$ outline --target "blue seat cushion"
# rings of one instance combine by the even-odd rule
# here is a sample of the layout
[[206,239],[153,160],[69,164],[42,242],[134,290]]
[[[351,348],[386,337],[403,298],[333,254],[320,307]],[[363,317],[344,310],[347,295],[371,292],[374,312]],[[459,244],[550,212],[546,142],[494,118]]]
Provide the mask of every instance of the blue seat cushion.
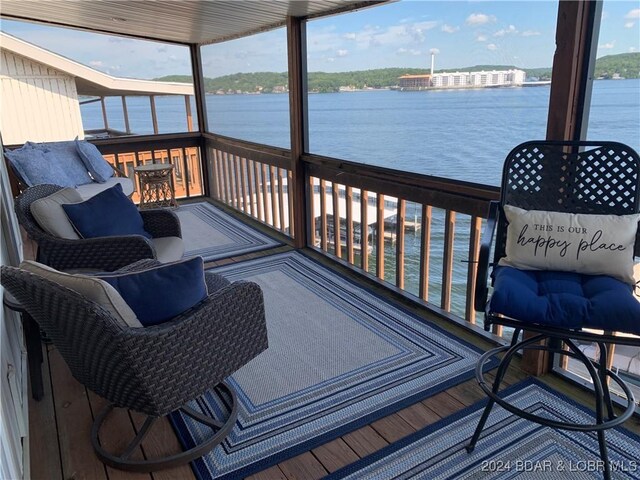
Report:
[[208,294],[204,271],[204,265],[202,257],[195,257],[174,263],[160,265],[146,270],[123,273],[99,274],[97,276],[115,288],[133,311],[143,326],[150,326],[165,322],[177,316],[196,305],[206,298]]
[[640,303],[634,295],[632,286],[608,276],[587,275],[570,272],[548,271],[527,271],[505,266],[495,268],[493,273],[494,291],[491,297],[489,308],[492,313],[499,313],[526,323],[532,323],[572,329],[587,328],[610,330],[628,333],[640,334]]
[[144,222],[136,206],[124,193],[121,185],[117,184],[83,202],[72,204],[62,204],[63,209],[75,229],[82,238],[90,238],[123,235],[141,235],[151,240],[152,236],[144,230]]

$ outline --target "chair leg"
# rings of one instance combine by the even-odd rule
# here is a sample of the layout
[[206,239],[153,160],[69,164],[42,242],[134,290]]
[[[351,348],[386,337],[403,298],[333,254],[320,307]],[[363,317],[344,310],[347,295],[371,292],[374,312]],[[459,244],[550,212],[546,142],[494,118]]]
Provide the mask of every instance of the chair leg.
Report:
[[609,387],[609,384],[607,374],[607,366],[608,348],[606,344],[602,342],[598,342],[599,349],[600,353],[599,366],[598,372],[603,391],[605,403],[607,408],[608,419],[610,420],[614,418],[615,414],[613,409],[613,405]]
[[122,453],[116,454],[108,451],[102,447],[99,441],[99,430],[114,407],[109,403],[95,418],[91,431],[91,440],[95,453],[102,462],[111,467],[127,471],[145,473],[179,466],[201,457],[218,445],[227,437],[235,424],[238,413],[238,402],[234,391],[225,381],[215,387],[219,395],[223,392],[231,399],[230,414],[224,422],[220,422],[205,415],[201,414],[186,406],[181,408],[184,414],[210,428],[214,433],[210,438],[186,451],[165,457],[141,460],[131,460],[131,456],[139,446],[150,431],[152,425],[159,418],[149,416],[135,437],[129,444]]
[[[492,392],[497,393],[509,365],[512,357],[509,353],[514,349],[518,342],[520,330],[516,329],[513,334],[509,350],[501,362],[496,372],[496,376],[492,386]],[[469,443],[464,447],[468,453],[472,453],[495,403],[494,399],[489,399],[472,437]],[[475,375],[479,375],[477,371]]]

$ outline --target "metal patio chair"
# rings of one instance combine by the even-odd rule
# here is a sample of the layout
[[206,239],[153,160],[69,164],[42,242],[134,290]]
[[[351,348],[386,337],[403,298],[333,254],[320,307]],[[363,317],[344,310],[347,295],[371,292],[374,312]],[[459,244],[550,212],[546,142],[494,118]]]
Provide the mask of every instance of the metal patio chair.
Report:
[[[1,266],[1,283],[21,304],[47,334],[63,357],[75,379],[110,402],[95,417],[91,432],[91,442],[98,457],[106,464],[119,469],[137,472],[148,472],[177,466],[201,457],[223,441],[235,424],[238,406],[235,392],[225,379],[268,347],[263,295],[259,286],[251,282],[236,282],[232,284],[221,276],[209,273],[204,274],[210,296],[182,314],[162,324],[141,328],[124,327],[104,308],[74,291],[38,275],[15,267]],[[178,410],[210,429],[212,433],[206,440],[187,450],[167,457],[138,460],[131,458],[156,420]],[[126,408],[147,415],[146,421],[128,446],[121,452],[110,452],[99,443],[99,430],[114,407]],[[228,408],[228,417],[223,420],[214,419],[185,405],[203,394],[208,390],[216,392]],[[144,269],[159,263],[155,261],[141,261],[119,271]]]
[[153,209],[140,211],[144,224],[144,229],[152,235],[153,241],[138,235],[115,236],[83,239],[65,239],[54,236],[42,229],[32,214],[30,209],[33,202],[56,192],[64,188],[56,185],[43,184],[28,188],[15,199],[15,210],[19,222],[29,237],[37,243],[37,261],[58,270],[72,270],[89,269],[105,271],[112,271],[142,259],[157,259],[157,252],[154,239],[169,237],[182,237],[180,222],[176,214],[168,209]]
[[[633,393],[622,379],[607,367],[608,344],[640,346],[640,338],[615,336],[611,333],[615,318],[597,318],[598,326],[589,326],[604,332],[599,333],[579,327],[566,328],[536,322],[524,321],[516,315],[507,316],[493,309],[487,286],[491,248],[495,237],[492,280],[499,261],[505,254],[508,223],[503,208],[506,204],[524,209],[574,213],[626,215],[640,212],[640,159],[634,150],[623,144],[612,142],[569,142],[534,141],[521,144],[512,150],[506,158],[503,171],[500,200],[491,204],[480,253],[475,298],[475,309],[486,313],[484,327],[487,332],[493,323],[514,329],[510,345],[500,346],[485,353],[479,361],[476,370],[476,378],[489,399],[475,432],[467,447],[468,452],[473,451],[493,406],[497,403],[515,415],[554,428],[597,433],[601,457],[605,466],[604,476],[609,479],[611,474],[604,431],[621,424],[631,417],[636,407]],[[593,382],[596,408],[595,423],[588,425],[562,422],[540,417],[514,407],[499,396],[499,389],[510,362],[517,352],[526,349],[547,351],[573,358],[584,364]],[[620,415],[615,414],[608,381],[614,381],[626,395],[626,407]],[[483,375],[483,366],[490,357],[505,352],[492,385],[488,384]],[[595,361],[588,358],[579,347],[579,342],[596,343],[599,348],[599,358]],[[640,303],[637,303],[638,326],[623,333],[640,335]],[[640,256],[640,231],[636,237],[634,256]],[[532,336],[519,336],[524,331],[530,332]],[[629,286],[628,296],[633,296],[633,287]],[[635,319],[636,310],[631,311]]]

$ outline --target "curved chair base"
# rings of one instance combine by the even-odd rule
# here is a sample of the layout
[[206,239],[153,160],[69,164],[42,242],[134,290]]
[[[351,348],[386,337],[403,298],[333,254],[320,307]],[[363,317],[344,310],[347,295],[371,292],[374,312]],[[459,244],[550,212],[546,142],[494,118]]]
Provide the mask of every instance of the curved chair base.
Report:
[[[622,379],[606,367],[607,347],[603,342],[598,342],[600,349],[600,358],[599,365],[595,364],[581,351],[568,335],[559,338],[569,347],[569,351],[546,344],[538,344],[543,340],[559,337],[540,334],[518,342],[519,330],[516,329],[511,345],[497,347],[483,354],[476,365],[475,374],[478,383],[489,399],[472,438],[466,448],[467,452],[471,453],[474,449],[494,404],[498,404],[513,414],[520,417],[536,423],[558,429],[589,432],[596,432],[598,436],[601,458],[604,463],[604,476],[607,480],[611,475],[606,444],[604,436],[605,430],[615,427],[623,423],[633,415],[636,406],[633,393]],[[498,395],[500,385],[512,359],[518,351],[523,349],[542,350],[556,353],[574,358],[582,362],[588,370],[594,385],[596,404],[596,423],[590,424],[584,424],[556,421],[536,415],[516,407]],[[617,416],[615,414],[608,385],[608,378],[617,383],[626,396],[627,405],[623,413]],[[484,377],[483,368],[486,362],[493,356],[502,352],[506,352],[498,367],[493,385],[490,387]]]
[[238,402],[234,390],[224,381],[214,388],[220,396],[220,389],[231,399],[230,414],[224,423],[219,422],[188,407],[184,406],[179,409],[186,415],[212,429],[214,433],[212,437],[202,443],[183,452],[165,457],[142,460],[134,460],[130,458],[139,446],[150,430],[151,426],[159,417],[148,416],[145,422],[135,437],[122,453],[117,454],[109,452],[101,446],[98,439],[100,429],[114,406],[110,403],[96,416],[91,431],[91,440],[95,453],[102,462],[114,468],[134,472],[149,472],[171,468],[185,464],[203,456],[224,440],[234,426],[238,412]]

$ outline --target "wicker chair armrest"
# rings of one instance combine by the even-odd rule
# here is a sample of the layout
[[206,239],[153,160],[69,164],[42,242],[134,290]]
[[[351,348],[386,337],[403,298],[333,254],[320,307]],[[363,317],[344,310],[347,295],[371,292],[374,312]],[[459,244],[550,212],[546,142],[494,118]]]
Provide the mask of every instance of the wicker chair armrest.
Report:
[[166,209],[151,209],[147,210],[141,210],[140,212],[144,222],[144,229],[151,234],[153,238],[166,237],[178,237],[182,238],[181,227],[178,217],[173,211]]
[[491,201],[489,207],[487,222],[482,237],[481,245],[478,260],[478,264],[476,286],[474,296],[474,306],[476,311],[484,311],[487,303],[488,292],[488,288],[487,284],[488,276],[490,253],[494,238],[497,223],[499,215],[500,204],[496,201]]
[[268,347],[263,294],[256,283],[240,281],[232,284],[214,293],[191,310],[167,323],[150,327],[126,330],[121,333],[129,361],[159,412],[172,410],[203,393],[217,384]]
[[149,258],[153,259],[157,257],[154,247],[150,240],[140,235],[113,236],[74,240],[62,239],[47,235],[41,237],[38,242],[38,261],[59,270],[90,269],[112,271],[123,267],[141,259]]

